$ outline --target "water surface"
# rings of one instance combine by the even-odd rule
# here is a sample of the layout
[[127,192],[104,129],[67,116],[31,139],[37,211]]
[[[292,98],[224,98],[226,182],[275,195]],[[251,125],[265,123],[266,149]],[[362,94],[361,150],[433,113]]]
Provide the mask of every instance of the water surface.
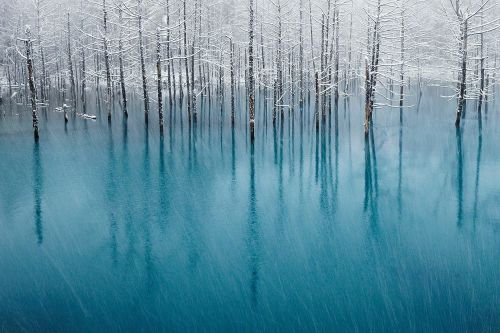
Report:
[[130,117],[124,121],[118,104],[113,107],[113,121],[108,125],[105,107],[89,102],[89,112],[98,115],[98,121],[86,121],[70,114],[68,125],[53,106],[40,112],[40,143],[34,141],[28,108],[4,103],[0,109],[0,331],[130,331],[307,331],[490,331],[500,331],[500,155],[498,147],[499,107],[492,102],[479,118],[471,101],[461,130],[454,129],[454,103],[440,97],[441,92],[430,88],[407,102],[413,107],[376,109],[373,131],[364,139],[361,98],[341,99],[315,132],[312,105],[286,113],[274,130],[262,100],[258,108],[255,146],[248,142],[246,99],[240,98],[235,129],[230,129],[229,108],[205,101],[200,107],[198,122],[190,127],[184,108],[167,109],[164,135],[159,134],[156,114],[152,111],[146,126],[140,100],[131,100]]

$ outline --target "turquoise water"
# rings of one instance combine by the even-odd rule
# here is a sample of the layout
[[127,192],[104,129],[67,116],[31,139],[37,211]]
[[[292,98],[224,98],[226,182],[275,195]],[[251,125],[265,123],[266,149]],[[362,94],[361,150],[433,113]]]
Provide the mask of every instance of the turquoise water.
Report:
[[119,105],[115,105],[112,123],[107,122],[105,109],[89,102],[89,112],[99,115],[96,122],[71,116],[67,125],[53,107],[40,112],[41,142],[34,144],[30,115],[25,107],[2,104],[0,123],[0,331],[88,332],[133,331],[353,331],[372,332],[475,331],[496,332],[500,331],[500,157],[498,133],[500,126],[499,104],[490,103],[480,122],[471,101],[461,131],[454,130],[454,102],[440,98],[441,91],[426,89],[419,101],[415,96],[401,114],[399,109],[377,109],[369,141],[364,139],[361,98],[342,99],[317,133],[307,105],[303,115],[298,108],[273,130],[271,121],[263,121],[263,102],[257,110],[256,142],[253,147],[247,139],[245,99],[238,101],[236,128],[231,130],[228,108],[203,103],[197,123],[190,128],[184,109],[167,110],[165,132],[161,138],[153,111],[146,127],[139,100],[132,100],[128,121],[121,118]]

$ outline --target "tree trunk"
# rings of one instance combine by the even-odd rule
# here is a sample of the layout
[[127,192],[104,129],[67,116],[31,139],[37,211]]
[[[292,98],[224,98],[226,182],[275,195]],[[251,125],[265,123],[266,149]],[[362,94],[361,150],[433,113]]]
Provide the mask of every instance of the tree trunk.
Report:
[[106,0],[103,0],[103,29],[104,34],[103,38],[104,58],[105,62],[106,80],[107,102],[107,107],[108,121],[111,121],[111,102],[112,104],[111,97],[111,81],[110,64],[108,48],[107,24],[107,17]]
[[189,59],[188,54],[187,31],[187,23],[186,4],[186,0],[183,0],[183,26],[184,30],[183,32],[184,50],[185,64],[185,68],[187,95],[187,101],[188,117],[190,123],[191,121],[192,114],[191,105],[190,87],[189,70]]
[[[80,49],[81,55],[81,69],[80,67],[81,72],[80,76],[82,81],[81,86],[81,91],[82,113],[86,115],[86,67],[85,48],[83,44],[83,40],[81,40],[81,51]],[[80,28],[82,32],[84,31],[83,16],[83,2],[82,0],[80,4],[81,8],[81,12],[80,10],[82,16],[80,22]]]
[[315,75],[315,85],[316,91],[315,106],[316,110],[315,113],[315,117],[316,131],[319,131],[319,121],[320,95],[320,91],[319,74],[316,70]]
[[234,128],[235,118],[235,81],[234,54],[234,46],[232,40],[230,42],[230,66],[231,86],[231,123]]
[[12,80],[10,71],[10,67],[11,66],[7,65],[7,74],[8,78],[9,94],[9,100],[10,102],[13,94],[12,87]]
[[349,38],[348,55],[346,72],[345,79],[345,94],[349,94],[350,90],[351,75],[352,59],[352,34],[353,30],[352,7],[351,8],[350,21]]
[[158,107],[160,132],[163,132],[164,119],[163,110],[162,83],[161,54],[160,32],[160,29],[158,28],[157,27],[156,36],[157,41],[156,58],[157,80]]
[[323,13],[322,17],[321,26],[321,40],[320,63],[320,69],[318,86],[319,88],[319,93],[317,97],[320,100],[321,104],[321,114],[323,118],[326,117],[326,107],[323,100],[325,100],[325,96],[323,94],[323,78],[325,66],[325,16]]
[[255,135],[254,131],[255,121],[254,88],[254,59],[253,50],[254,28],[254,9],[253,0],[249,0],[250,13],[249,14],[249,52],[248,50],[249,58],[249,115],[250,137],[250,141],[253,143],[255,139]]
[[86,114],[86,63],[85,54],[85,50],[82,46],[81,51],[81,81],[82,79],[81,88],[81,98],[82,104],[83,114]]
[[[169,101],[170,109],[171,109],[173,104],[172,85],[172,81],[171,77],[172,73],[171,68],[171,63],[170,56],[171,58],[170,43],[170,34],[171,36],[170,27],[170,15],[169,0],[167,0],[166,3],[166,16],[167,32],[166,51],[168,60],[167,61],[167,84],[169,95]],[[174,85],[174,92],[175,90],[175,83]]]
[[[126,90],[124,75],[123,54],[123,40],[122,29],[120,29],[120,34],[118,43],[119,51],[118,58],[119,56],[119,66],[120,86],[121,90],[122,104],[123,112],[125,117],[128,117],[127,103]],[[122,26],[123,22],[122,6],[121,8],[122,3],[121,2],[118,9],[119,13],[119,25]]]
[[37,25],[38,41],[40,56],[41,65],[40,86],[40,96],[42,101],[46,100],[46,84],[47,82],[46,75],[45,60],[42,40],[41,33],[41,25],[40,0],[37,0],[36,4],[37,18]]
[[299,98],[300,99],[299,104],[301,111],[304,105],[304,51],[303,28],[303,0],[300,0],[299,7],[300,5],[299,11],[300,9],[299,18],[300,20],[299,41],[299,85],[300,89]]
[[339,69],[340,55],[339,30],[340,32],[339,10],[337,4],[337,0],[335,2],[335,61],[334,80],[335,96],[334,94],[335,101],[335,105],[337,105],[339,97]]
[[468,29],[468,25],[466,20],[461,23],[461,34],[462,32],[461,41],[461,71],[460,80],[459,87],[460,85],[457,110],[455,125],[457,128],[460,127],[461,117],[464,111],[466,91],[466,84],[467,62],[467,49]]
[[403,107],[404,101],[404,74],[405,52],[405,25],[404,16],[405,12],[404,5],[404,1],[400,0],[401,2],[401,31],[400,35],[401,45],[401,53],[400,58],[401,56],[400,73],[400,96],[399,103],[400,107]]
[[310,30],[310,36],[311,50],[311,54],[313,66],[313,69],[316,76],[316,67],[314,53],[314,47],[313,28],[312,9],[312,7],[311,0],[309,0],[309,12]]
[[280,105],[284,104],[281,101],[283,97],[283,61],[282,38],[282,28],[281,9],[281,5],[280,0],[278,0],[277,4],[278,14],[278,36],[277,59],[277,84],[278,92],[277,97],[278,109],[280,112],[280,116],[282,123],[284,120],[284,108]]
[[370,88],[371,77],[369,68],[368,59],[366,59],[365,68],[365,116],[364,125],[365,137],[368,137],[370,124],[370,114],[371,86]]
[[30,28],[26,28],[26,36],[27,38],[25,42],[26,46],[26,51],[27,67],[29,86],[31,97],[32,119],[32,124],[34,131],[34,137],[37,142],[39,138],[38,119],[37,112],[36,93],[33,75],[33,63],[31,55],[32,45]]
[[197,107],[196,103],[197,93],[195,87],[195,53],[194,42],[194,38],[193,36],[193,41],[191,49],[191,100],[193,117],[193,121],[196,122],[197,120]]
[[70,18],[70,14],[68,12],[67,17],[67,27],[68,31],[67,36],[68,60],[68,65],[70,84],[70,95],[72,99],[73,106],[76,108],[76,100],[75,81],[73,67],[72,62],[72,58],[71,53],[72,55],[71,40]]
[[[484,54],[484,33],[481,33],[480,36],[480,82],[479,97],[478,108],[478,112],[481,113],[482,106],[484,95],[485,97],[485,72],[484,63],[485,59]],[[483,26],[483,15],[481,12],[481,26]],[[483,0],[482,4],[484,5],[484,0]]]
[[138,0],[138,6],[139,4],[138,11],[139,9],[138,24],[139,46],[142,81],[144,105],[145,121],[148,122],[149,108],[149,97],[147,89],[147,78],[145,66],[144,52],[143,39],[142,13],[142,0]]
[[176,98],[176,89],[177,91],[176,84],[175,67],[175,63],[173,59],[173,51],[170,49],[169,59],[171,59],[171,61],[169,61],[169,67],[171,68],[172,86],[172,92],[173,94],[172,103],[175,104]]

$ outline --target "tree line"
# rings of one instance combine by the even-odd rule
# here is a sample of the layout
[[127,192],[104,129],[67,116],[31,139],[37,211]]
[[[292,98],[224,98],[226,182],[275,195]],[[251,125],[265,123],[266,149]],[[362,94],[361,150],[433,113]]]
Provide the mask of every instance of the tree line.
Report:
[[[231,124],[235,123],[235,95],[246,95],[250,138],[254,141],[257,101],[264,100],[265,107],[270,107],[273,127],[296,112],[314,119],[317,130],[321,120],[327,118],[340,99],[359,94],[364,98],[364,128],[368,137],[373,111],[382,106],[404,108],[410,89],[420,95],[422,86],[432,84],[445,86],[457,104],[455,124],[458,128],[465,113],[467,100],[476,99],[478,113],[493,95],[498,69],[500,13],[497,2],[489,0],[221,0],[21,0],[0,3],[0,95],[11,102],[24,103],[31,108],[35,138],[39,138],[37,110],[48,103],[50,94],[58,94],[65,102],[64,111],[70,108],[86,118],[88,97],[93,90],[106,105],[108,121],[112,121],[112,103],[117,98],[125,118],[129,114],[128,97],[132,94],[142,97],[145,122],[151,112],[157,112],[160,129],[164,128],[164,114],[177,104],[185,108],[189,122],[197,122],[199,101],[222,102],[228,94],[231,102]],[[314,103],[314,112],[304,115],[304,103]]]

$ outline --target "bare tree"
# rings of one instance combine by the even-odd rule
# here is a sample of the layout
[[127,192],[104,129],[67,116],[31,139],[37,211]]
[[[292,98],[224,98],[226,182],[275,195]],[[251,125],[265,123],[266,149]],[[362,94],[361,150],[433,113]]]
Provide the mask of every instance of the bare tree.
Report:
[[32,116],[32,123],[34,131],[34,137],[36,141],[39,139],[38,119],[37,112],[37,105],[35,85],[33,74],[33,71],[32,48],[31,32],[29,26],[26,29],[26,38],[25,42],[26,50],[26,60],[29,86],[31,98],[30,97],[31,102]]
[[118,5],[119,22],[120,32],[118,42],[118,46],[119,50],[118,51],[119,67],[120,85],[121,89],[122,105],[124,116],[128,117],[127,101],[126,90],[123,59],[124,55],[123,46],[123,18],[122,1]]
[[142,0],[138,0],[138,36],[139,42],[140,64],[141,68],[142,84],[144,104],[144,110],[146,123],[148,121],[149,109],[149,99],[147,83],[147,77],[146,70],[144,49],[143,40],[143,5]]
[[76,91],[74,73],[72,59],[72,49],[71,42],[72,38],[71,34],[70,15],[69,11],[67,14],[67,62],[69,75],[70,85],[70,93],[73,105],[76,109]]
[[249,45],[248,49],[249,59],[249,105],[249,117],[250,135],[250,139],[253,144],[255,137],[255,132],[254,128],[255,124],[255,108],[254,77],[254,56],[253,52],[254,36],[254,5],[253,0],[249,0]]
[[157,81],[157,86],[158,104],[159,124],[161,133],[163,130],[164,121],[163,110],[163,102],[162,90],[163,88],[162,83],[162,79],[161,56],[161,45],[160,32],[160,28],[157,28],[156,35],[157,48],[156,51],[156,59]]

